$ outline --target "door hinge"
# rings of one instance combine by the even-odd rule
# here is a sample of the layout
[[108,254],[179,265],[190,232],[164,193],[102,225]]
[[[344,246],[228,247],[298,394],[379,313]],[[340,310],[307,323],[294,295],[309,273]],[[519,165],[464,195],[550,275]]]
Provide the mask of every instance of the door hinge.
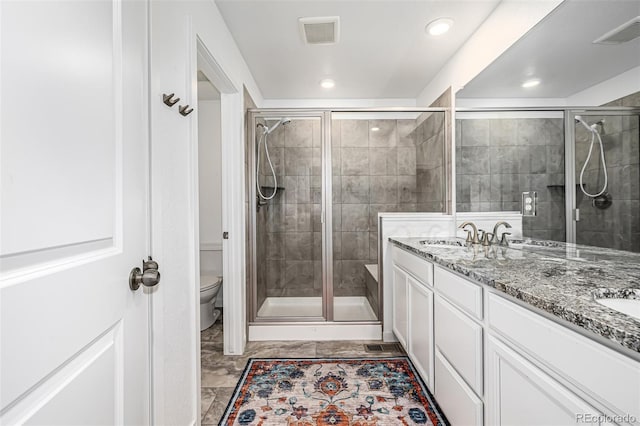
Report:
[[223,234],[223,239],[225,239],[225,240],[229,239],[229,233],[226,231],[224,231]]

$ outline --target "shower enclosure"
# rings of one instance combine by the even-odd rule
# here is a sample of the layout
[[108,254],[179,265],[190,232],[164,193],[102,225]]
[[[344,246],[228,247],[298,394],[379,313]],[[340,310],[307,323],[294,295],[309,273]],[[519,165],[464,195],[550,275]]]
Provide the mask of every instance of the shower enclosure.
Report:
[[382,293],[377,281],[379,245],[377,228],[379,212],[443,212],[446,185],[445,124],[444,108],[414,111],[343,111],[253,110],[249,116],[249,137],[251,149],[248,165],[251,175],[248,193],[253,204],[250,209],[252,262],[249,296],[249,322],[297,321],[377,322],[382,314]]

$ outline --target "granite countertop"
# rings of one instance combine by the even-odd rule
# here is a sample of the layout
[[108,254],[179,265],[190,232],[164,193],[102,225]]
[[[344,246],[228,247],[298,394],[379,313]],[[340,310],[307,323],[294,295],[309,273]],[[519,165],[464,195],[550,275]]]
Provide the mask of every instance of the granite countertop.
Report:
[[480,245],[466,245],[463,239],[440,239],[424,237],[391,237],[390,241],[396,245],[480,283],[494,288],[553,315],[615,342],[635,352],[640,352],[640,320],[606,307],[596,302],[594,298],[631,298],[640,299],[640,254],[623,251],[549,241],[527,239],[511,244],[509,248],[498,246],[484,247]]

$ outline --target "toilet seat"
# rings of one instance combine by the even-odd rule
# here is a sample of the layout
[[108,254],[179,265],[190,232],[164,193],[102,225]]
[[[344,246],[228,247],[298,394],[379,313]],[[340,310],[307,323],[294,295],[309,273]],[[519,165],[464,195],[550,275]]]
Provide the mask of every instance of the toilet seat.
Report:
[[221,285],[222,281],[222,276],[212,275],[201,275],[200,278],[200,292],[205,291],[215,287]]

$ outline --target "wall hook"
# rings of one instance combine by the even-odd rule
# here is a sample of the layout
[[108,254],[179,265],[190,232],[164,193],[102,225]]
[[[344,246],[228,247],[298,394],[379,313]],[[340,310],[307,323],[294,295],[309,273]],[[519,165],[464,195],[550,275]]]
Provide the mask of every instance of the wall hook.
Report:
[[163,101],[167,106],[171,107],[181,100],[179,99],[181,98],[175,98],[173,101],[172,98],[173,98],[175,94],[173,93],[170,94],[163,94]]
[[180,114],[186,117],[188,115],[194,110],[193,108],[189,108],[189,105],[181,106],[180,104],[179,109]]

